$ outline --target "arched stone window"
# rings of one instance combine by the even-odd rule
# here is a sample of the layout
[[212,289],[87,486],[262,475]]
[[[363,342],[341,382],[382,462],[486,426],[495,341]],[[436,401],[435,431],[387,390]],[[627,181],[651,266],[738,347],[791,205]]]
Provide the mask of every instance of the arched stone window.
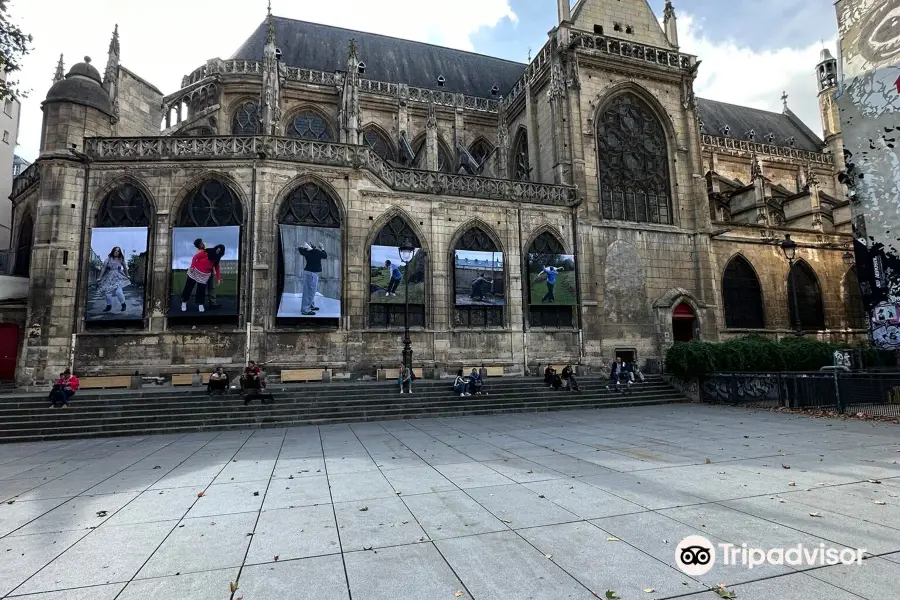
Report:
[[765,322],[761,286],[758,278],[750,263],[742,256],[738,255],[731,260],[724,271],[723,282],[723,308],[726,328],[753,329],[765,329]]
[[[370,281],[369,326],[374,327],[403,327],[406,313],[405,287],[395,292],[396,302],[391,302],[389,298],[385,298],[384,282],[390,277],[390,270],[385,268],[382,261],[385,257],[393,263],[405,269],[399,254],[399,246],[405,241],[415,248],[421,248],[421,242],[409,223],[402,216],[394,216],[380,229],[372,244],[370,266]],[[426,258],[423,253],[417,253],[410,262],[409,269],[410,292],[409,307],[409,327],[425,327],[425,296]],[[406,272],[399,286],[405,286]],[[390,247],[389,254],[384,252]],[[379,253],[376,257],[376,247]]]
[[306,110],[296,114],[286,127],[286,136],[309,140],[326,141],[333,141],[330,127],[326,119],[317,113],[310,110]]
[[34,223],[31,215],[26,213],[21,222],[19,228],[19,234],[16,245],[15,264],[14,275],[22,277],[30,277],[30,272],[31,254],[33,245],[34,227]]
[[152,206],[149,200],[140,188],[130,183],[126,183],[109,192],[101,204],[96,216],[96,227],[149,227],[151,223]]
[[257,135],[260,129],[259,110],[258,104],[252,101],[248,101],[241,104],[234,116],[232,124],[232,135],[239,136]]
[[368,126],[363,131],[363,143],[374,151],[380,157],[386,161],[395,161],[395,154],[393,144],[383,135],[379,129],[373,126]]
[[[493,237],[480,227],[472,226],[460,237],[455,247],[455,251],[470,251],[497,254],[488,264],[477,265],[473,268],[462,264],[465,259],[461,260],[455,253],[451,267],[454,277],[454,326],[466,328],[504,327],[505,286],[505,264],[503,255]],[[489,298],[494,299],[495,303],[491,304],[480,301],[467,304],[460,303],[460,298],[468,298],[475,294],[471,291],[473,287],[472,276],[482,277],[488,281],[486,285],[488,289],[479,291]]]
[[868,320],[867,313],[863,300],[860,286],[857,275],[856,268],[852,267],[847,273],[844,279],[844,298],[847,321],[847,327],[857,329],[866,329]]
[[515,180],[526,181],[531,181],[531,170],[528,146],[528,138],[526,129],[521,129],[518,134],[513,149],[513,174]]
[[670,195],[670,182],[666,133],[660,121],[645,101],[630,93],[624,93],[613,98],[598,116],[596,142],[597,149],[601,208],[604,219],[667,224],[672,222]]
[[[438,171],[450,173],[453,166],[453,161],[448,150],[442,141],[438,139]],[[427,160],[425,144],[426,140],[426,136],[422,135],[415,143],[413,147],[414,154],[416,155],[416,161],[415,168],[420,169],[427,169]]]
[[240,226],[243,222],[243,208],[240,200],[230,187],[214,178],[204,182],[193,191],[184,204],[175,225],[182,227],[199,227]]
[[[813,270],[806,262],[802,260],[794,263],[789,275],[788,286],[788,297],[790,321],[792,327],[804,330],[821,330],[825,328],[825,318],[820,285]],[[794,299],[796,293],[796,303],[799,316],[795,312],[795,304]]]
[[480,164],[484,164],[487,157],[491,154],[493,147],[483,138],[479,138],[470,146],[468,150],[472,157]]
[[[332,328],[338,323],[342,313],[342,218],[337,202],[328,190],[315,182],[309,181],[296,186],[283,200],[277,212],[277,219],[279,226],[278,265],[278,318],[303,319],[303,326]],[[315,259],[297,251],[308,243],[314,248],[320,247],[327,253],[320,259]],[[303,301],[300,296],[309,289],[313,290],[310,304]],[[307,288],[306,271],[315,272],[315,281]],[[318,261],[317,267],[309,268],[314,260]]]
[[[573,326],[573,306],[552,304],[548,305],[535,305],[528,302],[529,323],[530,327],[568,328]],[[544,232],[535,238],[529,247],[527,252],[529,259],[533,256],[541,256],[564,255],[565,251],[561,243],[556,236],[548,232]],[[533,293],[530,288],[525,291],[529,296]],[[530,278],[532,273],[528,269],[529,265],[525,265]]]

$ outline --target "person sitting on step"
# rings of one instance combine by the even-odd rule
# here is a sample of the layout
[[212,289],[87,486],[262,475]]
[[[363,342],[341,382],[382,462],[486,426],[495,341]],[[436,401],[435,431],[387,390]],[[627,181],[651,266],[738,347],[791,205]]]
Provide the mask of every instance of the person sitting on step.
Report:
[[545,369],[544,374],[544,382],[548,387],[552,387],[553,379],[556,374],[556,372],[552,365],[548,365]]
[[71,374],[71,370],[67,369],[59,374],[61,375],[51,391],[49,396],[51,408],[56,408],[57,402],[61,403],[63,408],[68,408],[71,397],[74,396],[79,386],[79,382],[77,377]]
[[241,378],[241,387],[245,394],[243,399],[246,406],[253,400],[258,398],[263,403],[271,402],[274,398],[272,394],[266,392],[265,374],[257,364],[257,362],[250,360]]
[[400,394],[404,393],[404,388],[406,388],[411,395],[412,391],[412,382],[415,376],[412,369],[407,367],[401,363],[399,370],[398,381],[400,389]]
[[566,365],[562,372],[561,377],[564,388],[570,391],[580,391],[575,376],[573,367],[570,365]]
[[221,395],[224,395],[228,389],[229,377],[224,371],[223,367],[216,367],[216,371],[210,375],[207,387],[208,395],[212,395],[215,391]]
[[[632,370],[630,365],[623,360],[621,356],[617,356],[611,367],[610,381],[615,384],[616,390],[625,393],[631,393],[632,377]],[[622,382],[626,383],[624,391],[621,386]],[[609,385],[606,385],[607,390],[610,390]]]
[[467,391],[469,386],[469,379],[463,376],[463,369],[459,369],[454,383],[453,389],[455,393],[458,393],[460,397],[468,396],[471,394]]
[[468,377],[469,383],[469,393],[471,394],[482,395],[481,389],[482,391],[483,381],[478,369],[473,367],[471,372]]

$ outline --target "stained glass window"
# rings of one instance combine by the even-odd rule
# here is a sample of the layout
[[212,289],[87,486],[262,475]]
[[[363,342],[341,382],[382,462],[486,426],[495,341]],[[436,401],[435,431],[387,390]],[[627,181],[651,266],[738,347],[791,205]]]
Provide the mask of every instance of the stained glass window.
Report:
[[199,227],[216,226],[234,226],[243,224],[243,208],[240,200],[232,190],[225,184],[215,179],[211,179],[203,183],[189,196],[182,209],[177,222],[177,226]]
[[34,225],[32,217],[29,213],[22,220],[19,230],[19,236],[17,241],[14,273],[16,276],[27,277],[30,275],[30,266],[34,232]]
[[527,132],[523,129],[518,134],[514,148],[514,179],[527,181],[531,180],[531,171],[528,148],[528,141]]
[[395,155],[392,145],[379,130],[374,127],[367,127],[363,132],[363,140],[364,144],[373,150],[378,156],[387,161],[395,161]]
[[743,256],[735,256],[726,267],[723,278],[723,306],[726,328],[755,329],[764,329],[765,325],[761,286],[758,278],[750,263]]
[[[439,140],[438,145],[438,171],[443,172],[451,172],[453,162],[449,154],[444,145]],[[416,156],[416,164],[415,168],[420,169],[427,169],[427,161],[425,145],[426,139],[423,135],[414,145],[414,152]]]
[[[789,274],[788,289],[788,299],[791,325],[795,328],[799,327],[803,330],[821,330],[825,328],[825,318],[820,286],[814,272],[805,261],[795,262]],[[799,313],[799,318],[795,311],[795,305],[794,298],[796,294],[796,306]]]
[[633,94],[625,93],[614,98],[598,118],[596,139],[599,168],[600,199],[603,218],[609,219],[666,224],[672,223],[670,203],[670,185],[666,135],[660,121],[645,102]]
[[285,224],[302,225],[322,227],[340,227],[341,223],[340,211],[329,193],[314,182],[309,182],[296,187],[282,204],[277,222]]
[[152,208],[149,200],[139,188],[132,184],[126,184],[119,187],[108,194],[101,204],[96,217],[96,223],[98,227],[149,227],[151,222],[151,214]]
[[237,136],[254,135],[258,134],[260,125],[259,116],[259,106],[254,102],[248,102],[241,105],[234,117],[232,127],[232,133]]
[[296,115],[287,128],[287,136],[294,137],[310,140],[329,141],[333,139],[328,124],[325,119],[316,113],[309,111],[305,111]]

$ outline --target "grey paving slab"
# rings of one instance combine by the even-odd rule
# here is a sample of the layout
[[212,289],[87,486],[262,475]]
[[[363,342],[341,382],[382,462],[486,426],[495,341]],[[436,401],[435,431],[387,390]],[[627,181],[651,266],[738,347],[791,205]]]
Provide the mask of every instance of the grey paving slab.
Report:
[[564,509],[547,498],[541,498],[540,494],[520,485],[506,485],[471,489],[466,492],[476,501],[498,518],[514,529],[561,523],[580,520],[576,514]]
[[900,490],[886,485],[865,482],[798,491],[790,494],[789,499],[815,508],[819,508],[895,528],[900,528]]
[[864,559],[861,564],[843,565],[837,565],[805,571],[807,575],[863,597],[876,599],[883,598],[888,598],[896,595],[898,575],[900,571],[895,563],[879,558]]
[[151,598],[156,599],[222,600],[230,596],[230,583],[237,581],[239,571],[237,567],[232,568],[173,576],[134,580],[127,584],[125,588],[115,600],[146,600]]
[[538,456],[532,457],[530,460],[560,473],[568,477],[584,477],[596,475],[601,475],[616,472],[608,468],[572,456],[560,454],[552,454],[554,455]]
[[474,598],[506,598],[542,600],[580,600],[596,599],[595,595],[514,532],[501,532],[482,535],[435,541],[437,547]]
[[27,594],[129,581],[138,571],[172,529],[178,522],[159,522],[146,524],[101,527],[91,532],[19,587],[14,593]]
[[419,525],[402,500],[396,497],[392,497],[335,504],[334,509],[339,528],[338,532],[344,552],[419,542],[427,540],[427,534]]
[[29,536],[8,537],[0,541],[0,598],[12,591],[79,540],[90,532],[87,531],[71,531],[67,532],[38,534]]
[[424,494],[457,489],[457,486],[432,467],[427,466],[398,469],[384,470],[383,474],[395,491],[404,496],[419,494]]
[[47,499],[62,499],[74,497],[106,479],[107,475],[95,476],[97,475],[71,473],[49,481],[17,496],[17,500],[24,501]]
[[314,456],[303,458],[286,458],[280,457],[276,463],[273,475],[274,478],[294,478],[307,477],[325,474],[325,460],[320,456]]
[[441,539],[508,530],[508,526],[464,492],[458,490],[412,496],[402,498],[405,504],[431,539]]
[[108,525],[120,525],[172,520],[178,520],[184,517],[193,504],[198,500],[197,493],[194,488],[176,488],[161,490],[147,490],[107,519]]
[[515,482],[520,483],[566,478],[567,476],[548,467],[524,458],[512,458],[508,459],[495,460],[483,462],[482,464],[502,474]]
[[27,535],[59,531],[84,530],[98,527],[115,512],[137,497],[137,493],[126,493],[76,497],[67,501],[54,509],[16,530],[12,535]]
[[30,522],[53,510],[65,502],[65,499],[46,499],[42,500],[23,501],[17,500],[0,503],[0,536],[4,536],[24,526]]
[[416,544],[382,549],[376,553],[371,551],[350,553],[345,556],[348,582],[354,598],[364,598],[368,600],[420,600],[428,598],[455,598],[454,594],[463,590],[462,584],[432,544]]
[[[737,597],[742,600],[764,600],[776,598],[783,598],[793,600],[853,600],[860,597],[838,587],[829,584],[804,573],[797,573],[728,587]],[[708,592],[694,597],[698,600],[714,600],[721,597],[713,592]]]
[[396,492],[380,470],[348,473],[333,475],[329,474],[328,478],[331,488],[332,499],[335,503],[396,496]]
[[81,495],[93,495],[136,492],[142,492],[161,479],[164,474],[163,470],[147,470],[127,471],[120,472],[90,488],[84,491]]
[[206,488],[218,475],[220,471],[225,465],[218,462],[218,464],[206,465],[183,464],[171,471],[150,487],[150,489],[165,489],[183,487],[192,487],[196,488],[198,492]]
[[493,445],[485,443],[471,443],[467,444],[453,445],[455,449],[463,453],[473,460],[480,461],[488,461],[509,458],[517,458],[516,454]]
[[628,473],[610,472],[605,474],[588,476],[580,479],[585,483],[644,507],[652,510],[702,503],[707,500],[672,488],[648,479],[640,472]]
[[26,596],[9,596],[22,598],[22,600],[115,600],[117,596],[123,588],[125,584],[124,583],[93,586],[44,593],[30,594]]
[[706,587],[667,564],[648,557],[639,550],[625,543],[608,541],[609,534],[589,523],[581,522],[528,529],[521,532],[522,536],[542,553],[589,589],[604,595],[606,590],[614,590],[621,598],[662,598],[685,593],[704,591]]
[[606,492],[579,480],[552,480],[548,481],[525,483],[525,487],[537,494],[583,519],[591,519],[645,511],[644,507]]
[[262,480],[268,480],[277,461],[273,460],[233,460],[227,464],[218,475],[213,482],[213,484],[250,482]]
[[17,497],[25,493],[46,483],[46,479],[42,478],[27,478],[23,479],[9,479],[0,481],[0,502],[4,502]]
[[714,501],[741,498],[756,495],[773,494],[792,491],[797,488],[790,486],[790,477],[779,478],[727,467],[720,464],[703,464],[662,469],[639,471],[640,478],[669,488],[682,494],[692,495],[710,501]]
[[349,600],[348,586],[344,571],[343,561],[340,555],[334,555],[291,561],[274,563],[245,567],[242,571],[237,595],[247,599],[262,600],[292,599],[305,600]]
[[250,542],[258,514],[253,512],[182,520],[149,559],[137,575],[138,579],[176,575],[178,574],[241,566]]
[[203,496],[199,497],[186,516],[190,518],[259,511],[265,497],[268,481],[263,480],[238,483],[214,484],[203,490]]
[[343,456],[332,456],[325,459],[327,469],[329,475],[374,471],[378,470],[376,463],[367,452],[366,454]]
[[339,553],[340,547],[333,508],[329,505],[322,505],[265,511],[261,513],[252,540],[246,562],[249,564],[275,562],[275,556],[280,560],[288,560],[328,554]]
[[436,465],[434,466],[442,475],[459,487],[465,489],[501,485],[513,483],[511,479],[486,466],[476,462],[470,462]]
[[263,510],[269,510],[289,508],[319,504],[331,503],[331,496],[328,483],[328,478],[324,475],[291,479],[273,479],[270,484],[263,503]]

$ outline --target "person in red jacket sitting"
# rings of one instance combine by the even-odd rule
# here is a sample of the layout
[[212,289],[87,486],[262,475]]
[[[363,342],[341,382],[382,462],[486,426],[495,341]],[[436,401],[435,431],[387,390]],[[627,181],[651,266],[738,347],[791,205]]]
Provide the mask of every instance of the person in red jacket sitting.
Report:
[[197,290],[195,298],[199,312],[205,312],[205,299],[207,284],[214,271],[217,283],[221,283],[222,279],[218,263],[213,263],[206,251],[206,247],[202,239],[198,238],[193,242],[197,252],[193,257],[190,267],[187,271],[184,288],[181,296],[182,300],[181,307],[182,312],[187,311],[187,303],[196,285]]
[[60,402],[64,408],[68,408],[70,399],[76,392],[79,386],[79,382],[77,377],[72,375],[70,370],[66,369],[61,375],[50,393],[50,407],[55,409],[57,402]]

